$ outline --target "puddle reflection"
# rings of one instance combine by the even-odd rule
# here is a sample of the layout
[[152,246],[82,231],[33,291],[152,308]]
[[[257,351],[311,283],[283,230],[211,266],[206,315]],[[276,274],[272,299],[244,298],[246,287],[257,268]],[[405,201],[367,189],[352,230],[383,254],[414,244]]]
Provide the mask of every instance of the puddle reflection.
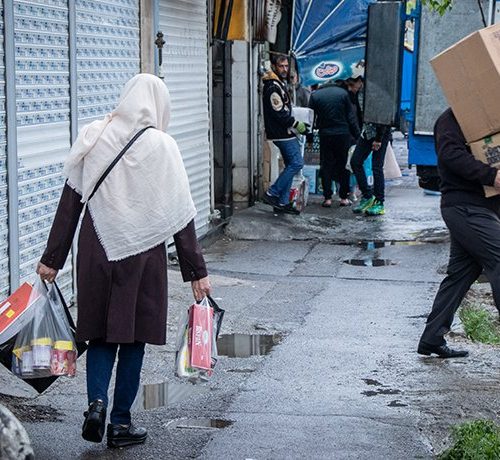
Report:
[[266,355],[270,353],[273,347],[281,342],[283,338],[283,334],[263,335],[239,334],[231,334],[229,335],[221,335],[217,342],[217,350],[219,355],[234,358],[246,358],[252,356],[257,356]]
[[201,418],[199,419],[184,419],[174,420],[168,424],[168,428],[193,429],[218,429],[225,428],[233,424],[235,422],[221,419],[211,419],[207,418],[205,419]]
[[191,397],[203,394],[210,391],[210,387],[201,386],[197,386],[190,384],[182,384],[167,382],[161,382],[161,383],[141,385],[132,409],[138,411],[152,409],[171,405],[187,399]]
[[392,240],[388,241],[382,240],[374,240],[372,241],[360,241],[357,245],[366,250],[371,250],[383,248],[393,246],[411,246],[422,245],[426,243],[424,242],[415,240],[405,241],[398,241]]
[[397,262],[386,259],[350,259],[342,261],[346,264],[356,266],[373,267],[390,266],[397,265]]

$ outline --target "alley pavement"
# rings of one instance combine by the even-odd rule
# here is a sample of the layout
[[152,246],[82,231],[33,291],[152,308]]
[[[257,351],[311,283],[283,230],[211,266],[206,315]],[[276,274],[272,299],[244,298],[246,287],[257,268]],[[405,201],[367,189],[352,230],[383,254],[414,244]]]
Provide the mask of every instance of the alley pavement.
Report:
[[432,458],[449,444],[450,426],[473,418],[499,419],[498,372],[500,367],[497,348],[467,342],[458,324],[450,341],[469,348],[471,357],[449,361],[417,356],[416,345],[447,262],[448,235],[439,214],[439,196],[426,195],[417,186],[414,171],[405,169],[403,177],[387,185],[386,215],[377,217],[355,216],[349,208],[321,208],[321,197],[312,196],[305,212],[301,216],[276,215],[263,203],[236,213],[221,238],[204,248],[217,302],[227,310],[222,329],[224,345],[212,381],[195,387],[174,377],[175,335],[180,312],[191,303],[189,285],[183,284],[174,260],[169,273],[170,302],[167,346],[147,348],[140,398],[137,402],[133,421],[148,428],[150,436],[145,445],[116,450],[85,442],[79,435],[86,405],[84,355],[75,379],[60,379],[41,396],[6,372],[0,370],[0,388],[11,397],[0,396],[0,401],[18,415],[29,433],[37,459],[174,459],[193,458],[216,459],[391,459]]

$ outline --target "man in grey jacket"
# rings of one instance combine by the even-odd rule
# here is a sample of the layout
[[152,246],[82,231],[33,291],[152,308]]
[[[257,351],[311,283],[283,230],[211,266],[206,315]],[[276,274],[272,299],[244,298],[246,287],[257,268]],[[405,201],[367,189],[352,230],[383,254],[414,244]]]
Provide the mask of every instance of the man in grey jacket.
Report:
[[339,194],[341,207],[352,204],[348,198],[350,187],[350,173],[345,167],[350,146],[355,144],[360,134],[359,124],[349,96],[348,90],[337,83],[327,83],[311,94],[309,106],[315,113],[315,127],[319,130],[320,140],[320,175],[322,182],[324,199],[322,207],[332,207],[332,181],[336,180],[340,185]]

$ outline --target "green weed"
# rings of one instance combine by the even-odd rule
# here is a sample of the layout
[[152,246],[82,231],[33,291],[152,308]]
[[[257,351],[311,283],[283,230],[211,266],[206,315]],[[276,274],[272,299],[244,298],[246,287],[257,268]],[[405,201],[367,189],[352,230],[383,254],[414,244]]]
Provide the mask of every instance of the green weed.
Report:
[[467,337],[475,341],[483,343],[496,345],[500,344],[500,324],[495,319],[491,313],[477,305],[472,304],[468,304],[459,310],[459,316],[463,324]]
[[452,428],[452,438],[454,442],[453,446],[437,457],[441,460],[498,460],[500,457],[500,427],[491,421],[485,420],[478,420],[462,424]]

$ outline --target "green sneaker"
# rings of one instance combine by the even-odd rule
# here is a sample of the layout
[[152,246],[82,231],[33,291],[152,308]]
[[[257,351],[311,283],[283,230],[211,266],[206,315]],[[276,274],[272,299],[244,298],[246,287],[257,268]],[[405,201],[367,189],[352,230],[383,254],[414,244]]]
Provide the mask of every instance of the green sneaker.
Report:
[[352,208],[353,213],[362,213],[364,212],[373,205],[375,201],[375,197],[373,196],[369,198],[362,198],[359,203],[355,206]]
[[365,211],[367,215],[374,216],[381,215],[385,214],[384,204],[377,200]]

